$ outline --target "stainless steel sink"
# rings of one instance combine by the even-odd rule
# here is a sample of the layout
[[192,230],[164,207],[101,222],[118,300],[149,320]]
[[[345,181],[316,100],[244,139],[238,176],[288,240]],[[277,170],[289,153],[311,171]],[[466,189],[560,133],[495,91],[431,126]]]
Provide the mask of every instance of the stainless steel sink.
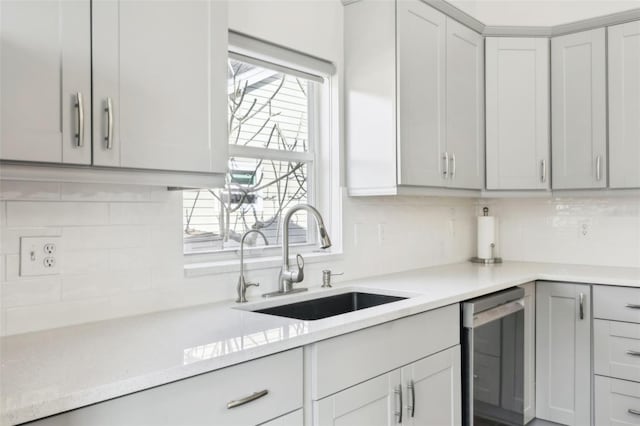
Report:
[[254,311],[255,312],[304,320],[317,320],[376,306],[406,299],[406,297],[402,297],[358,292],[349,292],[341,294],[308,300]]

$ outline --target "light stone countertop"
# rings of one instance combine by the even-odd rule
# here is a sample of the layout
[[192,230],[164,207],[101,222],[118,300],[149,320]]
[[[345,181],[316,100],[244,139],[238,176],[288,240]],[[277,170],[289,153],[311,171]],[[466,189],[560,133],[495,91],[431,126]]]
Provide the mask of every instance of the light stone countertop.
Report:
[[[11,425],[36,419],[271,354],[493,292],[531,281],[542,280],[640,287],[640,268],[627,268],[518,262],[507,262],[499,265],[484,266],[465,263],[433,267],[356,280],[337,284],[330,290],[316,288],[304,293],[265,301],[257,298],[241,307],[230,301],[6,337],[0,340],[0,424]],[[351,289],[410,297],[405,300],[316,321],[303,321],[250,312],[245,310],[282,304],[347,291]]]

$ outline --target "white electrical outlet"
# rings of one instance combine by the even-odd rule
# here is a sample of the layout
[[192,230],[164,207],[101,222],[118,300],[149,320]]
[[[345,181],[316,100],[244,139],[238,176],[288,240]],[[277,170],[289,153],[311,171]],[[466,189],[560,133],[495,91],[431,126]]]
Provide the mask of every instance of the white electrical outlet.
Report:
[[48,237],[21,237],[20,242],[20,276],[29,276],[52,275],[59,274],[59,248],[61,241],[61,237],[57,236],[50,236]]

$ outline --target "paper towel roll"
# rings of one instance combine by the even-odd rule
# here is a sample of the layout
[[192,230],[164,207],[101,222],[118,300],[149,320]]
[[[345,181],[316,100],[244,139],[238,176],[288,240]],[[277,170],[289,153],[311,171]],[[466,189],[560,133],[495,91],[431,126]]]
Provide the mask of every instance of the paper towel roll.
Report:
[[491,216],[482,216],[477,218],[477,257],[481,259],[489,259],[493,257],[491,244],[495,244],[495,217]]

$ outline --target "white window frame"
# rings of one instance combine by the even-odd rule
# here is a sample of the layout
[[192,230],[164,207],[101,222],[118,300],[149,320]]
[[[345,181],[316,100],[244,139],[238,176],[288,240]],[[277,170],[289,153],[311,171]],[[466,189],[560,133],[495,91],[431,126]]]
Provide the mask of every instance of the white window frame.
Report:
[[[230,57],[321,83],[312,85],[313,90],[309,97],[308,124],[310,153],[288,153],[284,155],[274,150],[264,150],[260,148],[229,146],[229,156],[246,156],[288,160],[298,157],[307,162],[309,202],[320,210],[332,240],[332,247],[328,250],[322,250],[317,247],[317,227],[309,215],[309,233],[312,238],[305,244],[291,245],[290,254],[302,253],[308,263],[332,260],[342,257],[341,201],[339,157],[339,127],[337,77],[333,64],[314,57],[241,34],[229,32],[229,49]],[[185,276],[194,276],[235,271],[239,270],[239,248],[226,251],[185,253]],[[269,268],[281,265],[281,246],[271,246],[245,247],[245,270]],[[317,173],[320,168],[327,173]]]

